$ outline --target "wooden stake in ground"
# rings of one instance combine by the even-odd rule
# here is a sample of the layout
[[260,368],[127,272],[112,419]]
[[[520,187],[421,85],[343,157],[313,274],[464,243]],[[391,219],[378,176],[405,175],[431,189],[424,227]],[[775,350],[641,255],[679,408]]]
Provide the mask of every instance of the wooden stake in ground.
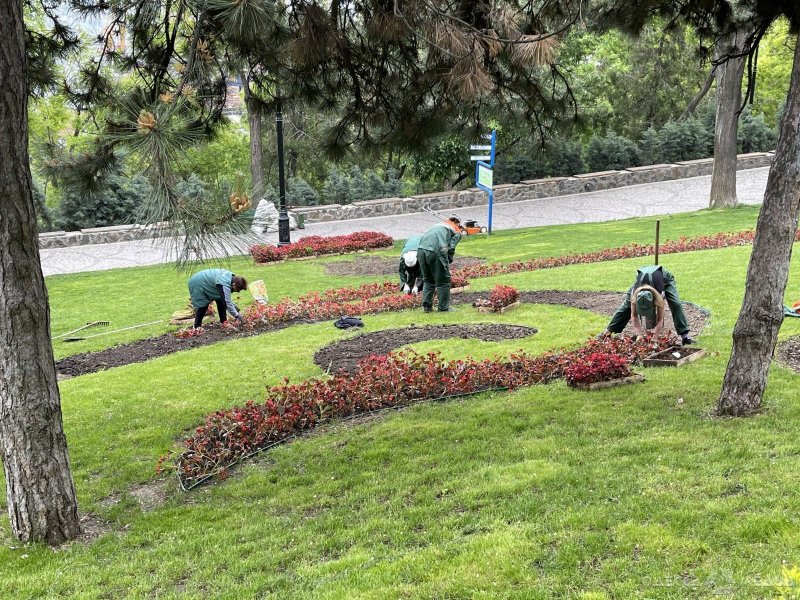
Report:
[[655,265],[658,266],[659,264],[659,256],[660,234],[660,219],[656,221],[655,244]]

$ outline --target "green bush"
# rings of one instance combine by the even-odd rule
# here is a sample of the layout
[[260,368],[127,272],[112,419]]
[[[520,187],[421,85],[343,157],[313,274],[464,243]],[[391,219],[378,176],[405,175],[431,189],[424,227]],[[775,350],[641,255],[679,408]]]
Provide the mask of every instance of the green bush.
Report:
[[523,154],[512,154],[506,157],[502,157],[497,162],[494,171],[494,184],[518,183],[523,180],[545,177],[548,173],[548,166],[544,152],[540,149],[532,149]]
[[151,188],[145,177],[139,176],[130,179],[118,174],[109,177],[103,186],[95,191],[80,191],[70,188],[62,189],[62,199],[58,209],[58,226],[68,231],[94,227],[100,227],[134,223],[136,210],[146,199],[150,192]]
[[585,161],[590,172],[622,169],[640,164],[639,149],[635,143],[610,131],[604,136],[593,136],[585,150]]
[[548,159],[549,167],[547,175],[554,176],[571,176],[580,173],[585,172],[586,168],[582,155],[582,146],[576,141],[558,140],[551,145],[548,149]]
[[743,153],[756,152],[762,152],[774,150],[776,146],[778,135],[777,131],[769,127],[764,121],[763,114],[753,115],[749,109],[746,109],[741,116],[737,133],[737,142],[739,151]]

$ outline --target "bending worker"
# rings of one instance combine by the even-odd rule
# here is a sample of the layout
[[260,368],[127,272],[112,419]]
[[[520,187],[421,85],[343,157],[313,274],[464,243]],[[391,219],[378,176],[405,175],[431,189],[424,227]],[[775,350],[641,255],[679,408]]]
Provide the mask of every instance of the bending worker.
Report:
[[422,235],[409,237],[402,250],[399,268],[400,284],[403,292],[407,294],[411,293],[416,295],[422,287],[422,282],[421,271],[418,260],[417,252]]
[[621,333],[631,318],[636,335],[644,334],[640,318],[645,318],[647,329],[652,328],[657,335],[662,331],[664,322],[665,302],[669,305],[676,332],[681,336],[684,346],[694,342],[689,336],[689,326],[679,296],[674,277],[669,271],[661,266],[646,266],[638,269],[636,280],[626,293],[624,301],[616,311],[607,327],[610,333]]
[[451,216],[448,220],[433,226],[423,235],[419,243],[417,255],[423,281],[423,291],[422,304],[425,312],[432,312],[434,290],[438,296],[438,311],[450,311],[450,289],[451,285],[450,264],[453,260],[456,247],[461,238],[460,221],[457,216]]
[[220,323],[226,322],[227,316],[226,311],[242,323],[243,318],[232,301],[231,292],[239,292],[247,288],[247,282],[245,278],[236,276],[229,271],[221,269],[206,269],[195,274],[189,279],[188,284],[192,306],[195,310],[194,328],[199,328],[210,304],[216,302]]

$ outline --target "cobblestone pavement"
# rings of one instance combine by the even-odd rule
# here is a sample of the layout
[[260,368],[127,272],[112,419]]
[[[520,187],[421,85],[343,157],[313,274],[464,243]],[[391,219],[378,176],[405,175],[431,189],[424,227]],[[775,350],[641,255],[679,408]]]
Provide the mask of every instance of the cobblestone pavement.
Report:
[[[530,200],[520,202],[495,204],[493,214],[493,230],[502,230],[551,225],[607,221],[635,217],[695,211],[707,207],[711,177],[705,176],[664,182],[631,186],[595,192]],[[44,275],[85,272],[174,262],[176,254],[168,241],[157,239],[41,250],[41,259]],[[438,220],[428,213],[419,213],[310,224],[305,229],[291,232],[292,242],[309,235],[339,235],[364,230],[382,231],[400,240],[421,232]],[[741,203],[758,204],[763,200],[769,167],[738,171],[737,177],[738,198]],[[487,206],[456,209],[461,219],[475,219],[485,226],[487,219]],[[229,248],[231,254],[243,254],[246,242]],[[262,241],[277,243],[277,233],[261,236]]]

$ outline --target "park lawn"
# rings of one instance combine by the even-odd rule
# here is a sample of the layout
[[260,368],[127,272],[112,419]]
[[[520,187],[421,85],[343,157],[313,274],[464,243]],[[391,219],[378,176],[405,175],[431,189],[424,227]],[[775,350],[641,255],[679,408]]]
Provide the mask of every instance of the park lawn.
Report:
[[[92,321],[109,321],[111,325],[84,330],[81,334],[93,335],[137,324],[162,321],[157,324],[78,342],[66,343],[56,339],[54,346],[56,360],[72,354],[97,350],[174,330],[166,321],[174,311],[185,307],[188,302],[187,280],[190,273],[176,271],[172,264],[47,277],[47,284],[50,297],[52,330],[54,335],[65,333]],[[491,236],[464,237],[458,248],[459,255],[480,256],[496,263],[539,257],[586,252],[633,243],[653,243],[655,217],[591,224],[581,224],[496,232]],[[288,296],[296,297],[309,291],[333,288],[386,279],[386,277],[342,277],[325,275],[324,262],[352,259],[352,255],[315,261],[291,262],[258,266],[248,257],[235,257],[220,265],[246,277],[250,281],[264,279],[272,301]],[[758,207],[745,206],[721,211],[701,211],[661,217],[662,240],[754,228]],[[398,257],[401,245],[399,241],[393,249],[375,251],[374,255]],[[242,293],[239,301],[243,307],[250,302],[249,294]]]
[[[711,324],[699,340],[710,356],[681,369],[645,369],[645,384],[589,393],[571,390],[563,382],[420,405],[359,422],[332,424],[243,465],[226,480],[183,494],[165,477],[166,502],[144,513],[134,497],[139,485],[151,483],[156,459],[214,409],[262,397],[265,386],[320,374],[311,357],[319,346],[354,333],[338,331],[328,323],[302,325],[252,338],[236,340],[61,382],[63,410],[81,508],[111,522],[112,531],[91,544],[73,544],[58,551],[14,543],[3,520],[0,581],[1,597],[318,598],[762,598],[776,595],[783,565],[800,564],[797,430],[800,425],[799,376],[776,364],[772,369],[763,414],[747,419],[710,418],[730,349],[730,335],[741,301],[749,247],[670,255],[663,262],[676,273],[682,297],[712,310]],[[464,305],[445,315],[409,311],[364,317],[369,331],[423,323],[502,321],[541,328],[533,337],[493,344],[450,341],[416,344],[419,350],[440,349],[446,357],[487,356],[523,348],[531,352],[578,343],[603,328],[606,318],[573,309],[525,305],[500,316],[479,315]],[[641,258],[475,280],[480,289],[501,281],[525,289],[625,290]],[[800,294],[800,267],[791,272],[788,296]],[[780,337],[800,334],[800,320],[786,320]],[[606,245],[618,245],[616,232]]]

